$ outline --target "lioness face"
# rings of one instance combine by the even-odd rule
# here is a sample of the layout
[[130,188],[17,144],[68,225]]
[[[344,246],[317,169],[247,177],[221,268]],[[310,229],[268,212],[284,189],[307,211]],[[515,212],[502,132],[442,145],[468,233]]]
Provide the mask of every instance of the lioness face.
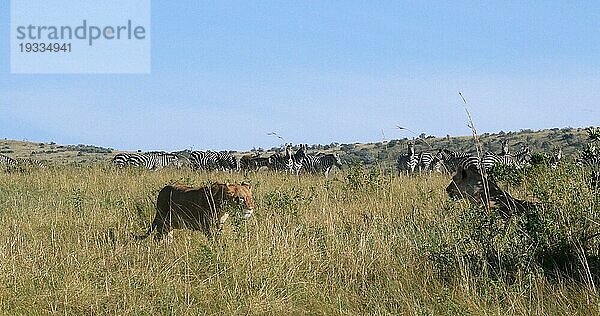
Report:
[[447,186],[446,191],[449,196],[453,199],[457,200],[463,198],[468,198],[473,201],[480,202],[480,196],[483,192],[483,180],[482,176],[478,173],[470,169],[465,170],[465,169],[460,168],[453,177],[451,183]]
[[234,184],[227,184],[227,192],[229,199],[234,205],[238,206],[242,209],[244,218],[247,219],[251,217],[253,213],[254,206],[250,184],[244,182],[240,185]]

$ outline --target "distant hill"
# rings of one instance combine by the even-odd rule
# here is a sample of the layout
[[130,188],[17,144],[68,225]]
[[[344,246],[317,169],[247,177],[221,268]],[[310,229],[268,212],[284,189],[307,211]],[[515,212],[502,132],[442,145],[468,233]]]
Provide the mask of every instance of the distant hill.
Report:
[[116,151],[110,148],[101,147],[89,145],[62,145],[52,142],[48,143],[24,141],[10,140],[5,139],[0,141],[0,153],[15,158],[31,158],[49,161],[56,164],[69,163],[93,163],[106,160],[113,156]]
[[[394,164],[397,157],[401,154],[407,153],[407,145],[409,141],[415,141],[415,151],[419,153],[425,151],[433,152],[445,148],[450,150],[473,153],[476,151],[474,138],[470,136],[452,137],[435,137],[422,135],[414,139],[407,138],[367,144],[345,144],[339,145],[342,159],[347,162],[361,162],[367,165],[378,163],[386,165]],[[586,128],[554,128],[537,131],[527,130],[516,132],[486,133],[479,136],[483,151],[488,151],[500,153],[503,140],[508,140],[510,151],[518,151],[522,146],[529,146],[532,152],[543,152],[550,153],[556,147],[561,147],[564,156],[577,156],[588,142]]]
[[[364,143],[342,144],[334,143],[327,145],[309,145],[309,153],[323,152],[328,153],[337,152],[345,163],[361,163],[368,166],[379,163],[385,166],[393,166],[397,157],[407,152],[407,144],[410,140],[415,142],[415,148],[417,153],[424,151],[435,151],[440,148],[446,148],[454,151],[475,152],[473,136],[445,137],[435,137],[423,134],[412,139],[405,138],[373,143]],[[486,133],[479,136],[484,151],[500,152],[502,140],[508,140],[510,148],[513,152],[525,145],[529,146],[533,152],[545,152],[550,153],[555,146],[562,148],[564,156],[577,156],[587,143],[587,137],[586,128],[554,128],[534,131],[528,129],[515,132]],[[42,143],[0,139],[0,153],[16,158],[32,158],[50,161],[57,164],[70,163],[95,163],[109,160],[117,153],[124,152],[110,148],[88,145],[61,145],[54,143]],[[273,148],[266,150],[258,148],[248,152],[235,152],[238,156],[251,153],[267,156],[281,149]],[[184,150],[180,152],[185,156],[188,152]]]

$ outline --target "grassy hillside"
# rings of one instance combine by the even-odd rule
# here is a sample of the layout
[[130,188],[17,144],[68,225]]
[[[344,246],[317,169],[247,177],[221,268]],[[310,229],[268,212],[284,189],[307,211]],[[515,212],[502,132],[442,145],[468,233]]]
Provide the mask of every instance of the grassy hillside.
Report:
[[[566,128],[564,129],[553,129],[537,131],[525,130],[514,132],[490,134],[486,133],[478,136],[484,151],[490,151],[500,153],[503,140],[508,140],[511,151],[517,151],[522,146],[529,146],[533,152],[541,152],[550,153],[554,147],[560,147],[565,156],[578,156],[587,142],[587,134],[584,128]],[[407,142],[414,140],[406,138],[399,140],[394,140],[370,144],[345,144],[338,146],[342,153],[342,160],[349,162],[360,162],[368,165],[373,164],[380,164],[387,167],[393,167],[398,156],[407,153]],[[415,139],[415,151],[419,153],[425,151],[435,152],[437,149],[444,148],[455,151],[468,152],[474,153],[475,149],[473,136],[453,137],[428,137],[423,135]]]
[[5,139],[0,141],[0,153],[13,158],[31,158],[46,161],[55,164],[77,163],[81,164],[102,162],[110,160],[117,152],[110,148],[106,148],[89,145],[60,145],[53,142],[49,143],[39,143],[24,141],[9,140]]

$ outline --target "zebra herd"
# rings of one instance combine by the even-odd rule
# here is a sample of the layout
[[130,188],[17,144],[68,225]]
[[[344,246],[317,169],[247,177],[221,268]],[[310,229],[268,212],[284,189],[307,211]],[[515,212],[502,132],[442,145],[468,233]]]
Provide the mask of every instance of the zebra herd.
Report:
[[[130,166],[153,170],[160,169],[170,166],[180,168],[186,166],[194,170],[211,171],[242,171],[246,173],[250,171],[256,171],[264,169],[298,175],[302,173],[322,174],[327,178],[334,165],[341,170],[342,162],[337,154],[327,154],[323,153],[311,154],[307,153],[308,145],[304,144],[294,147],[290,144],[286,144],[282,152],[272,154],[266,157],[259,154],[245,155],[239,158],[229,152],[223,151],[192,151],[186,154],[157,151],[142,153],[119,153],[112,158],[112,163],[119,168]],[[531,164],[532,154],[528,146],[522,147],[519,151],[511,152],[508,143],[504,140],[500,153],[488,152],[478,155],[444,149],[416,153],[414,142],[409,142],[407,153],[399,156],[396,161],[396,166],[398,173],[408,175],[425,172],[442,172],[453,173],[460,168],[466,169],[475,168],[484,172],[488,172],[496,166],[511,166],[517,168],[527,167]],[[44,166],[43,162],[33,159],[16,159],[0,153],[0,167],[31,167]],[[587,149],[577,161],[579,166],[593,166],[595,174],[600,174],[597,169],[600,164],[600,152],[595,147]],[[550,166],[555,169],[562,157],[562,150],[558,147],[549,159]]]
[[242,171],[246,172],[267,169],[297,175],[303,173],[324,174],[327,178],[333,166],[342,169],[342,162],[337,154],[324,154],[320,153],[316,155],[307,154],[307,144],[300,144],[295,152],[291,144],[286,144],[284,151],[265,157],[258,155],[245,155],[238,159],[233,154],[223,151],[219,152],[213,151],[190,151],[188,158],[173,153],[159,152],[135,153],[121,153],[114,156],[112,161],[115,166],[122,168],[127,166],[140,167],[151,170],[161,169],[169,166],[182,167],[186,165],[194,170],[209,171]]
[[[488,172],[496,166],[511,166],[519,169],[530,165],[532,155],[529,147],[525,146],[512,154],[509,150],[508,143],[504,140],[501,153],[486,152],[481,155],[470,154],[463,152],[451,151],[447,149],[440,149],[435,152],[426,152],[416,153],[412,142],[408,144],[408,153],[404,155],[399,156],[396,163],[397,169],[400,174],[412,174],[416,172],[444,172],[453,173],[460,168],[464,169],[473,168],[486,172]],[[563,154],[560,148],[551,159],[551,166],[555,168]]]

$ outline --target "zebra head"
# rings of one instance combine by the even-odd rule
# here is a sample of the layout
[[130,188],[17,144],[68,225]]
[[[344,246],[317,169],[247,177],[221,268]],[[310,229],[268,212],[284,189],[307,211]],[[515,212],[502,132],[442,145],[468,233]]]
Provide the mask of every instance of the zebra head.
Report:
[[410,156],[416,155],[415,154],[414,144],[413,142],[409,142],[408,145],[408,152]]
[[342,168],[342,162],[338,154],[333,154],[334,160],[334,165],[340,169]]
[[508,139],[506,139],[502,141],[502,146],[501,155],[507,155],[509,154],[509,150]]
[[303,144],[301,144],[299,148],[293,156],[293,159],[296,161],[300,162],[306,159],[307,155],[306,153],[307,145]]
[[290,158],[292,155],[291,150],[291,146],[290,144],[286,144],[285,147],[285,157]]

